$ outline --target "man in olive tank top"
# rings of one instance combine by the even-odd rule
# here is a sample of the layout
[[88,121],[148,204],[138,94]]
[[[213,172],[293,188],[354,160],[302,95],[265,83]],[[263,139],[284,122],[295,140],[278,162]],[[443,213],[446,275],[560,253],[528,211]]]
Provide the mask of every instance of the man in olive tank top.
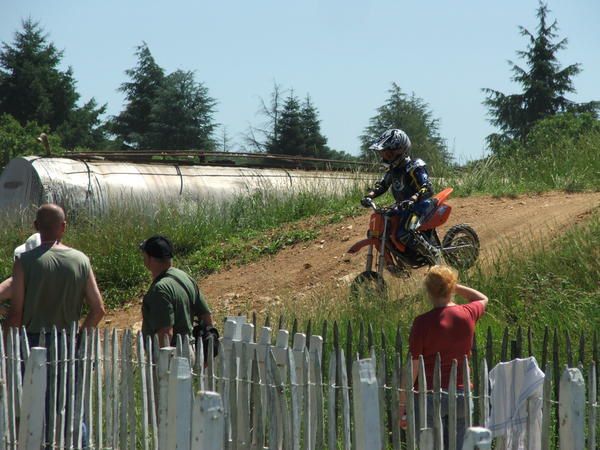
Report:
[[42,329],[50,331],[53,325],[60,329],[68,329],[73,321],[79,321],[84,301],[90,308],[81,328],[95,327],[105,314],[103,302],[88,257],[81,252],[62,244],[61,240],[65,232],[66,224],[65,214],[62,208],[54,204],[45,204],[38,209],[34,224],[41,237],[41,246],[23,253],[16,258],[13,268],[13,295],[7,321],[7,325],[16,327],[25,326],[28,333],[33,336],[38,335]]

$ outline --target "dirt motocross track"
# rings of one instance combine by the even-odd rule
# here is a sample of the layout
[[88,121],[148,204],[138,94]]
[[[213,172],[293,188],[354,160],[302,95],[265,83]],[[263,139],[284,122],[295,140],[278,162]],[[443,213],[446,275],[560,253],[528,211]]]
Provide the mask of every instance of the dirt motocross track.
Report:
[[[218,315],[255,311],[262,312],[267,308],[281,306],[285,300],[301,301],[310,298],[310,293],[325,289],[347,289],[348,281],[363,270],[366,250],[350,257],[345,253],[354,242],[364,237],[368,226],[369,211],[359,217],[346,219],[339,223],[322,227],[315,241],[306,242],[284,249],[277,254],[243,266],[237,267],[214,274],[200,280],[200,285],[212,308]],[[448,202],[453,208],[449,221],[439,231],[441,237],[447,228],[458,223],[468,223],[476,230],[480,238],[483,258],[490,256],[495,248],[507,240],[524,239],[532,232],[537,236],[553,236],[589,215],[592,211],[600,206],[600,193],[569,194],[563,193],[548,193],[540,195],[528,195],[512,199],[486,197],[450,198]],[[141,316],[139,303],[133,303],[123,310],[110,312],[106,317],[105,324],[112,327],[139,327]],[[312,224],[309,220],[299,226],[309,228]]]

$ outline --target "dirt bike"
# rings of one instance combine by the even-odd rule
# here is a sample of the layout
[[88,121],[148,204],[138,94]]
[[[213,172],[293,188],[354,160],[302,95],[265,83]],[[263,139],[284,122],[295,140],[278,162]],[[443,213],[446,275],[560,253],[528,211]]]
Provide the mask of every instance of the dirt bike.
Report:
[[[356,277],[351,286],[353,296],[360,296],[362,290],[376,290],[382,294],[386,288],[382,273],[386,268],[393,276],[400,277],[410,275],[408,270],[443,262],[460,270],[470,268],[478,258],[480,245],[478,236],[474,229],[465,224],[454,225],[447,232],[441,242],[436,229],[448,220],[452,207],[445,202],[452,192],[453,188],[446,188],[431,198],[431,205],[428,211],[420,217],[414,226],[417,243],[416,248],[410,248],[398,240],[397,233],[401,218],[395,211],[394,207],[379,207],[371,200],[370,205],[374,211],[370,219],[367,238],[355,243],[347,252],[353,255],[367,246],[367,253],[365,271]],[[375,261],[375,250],[379,255]],[[374,260],[377,266],[373,271]]]

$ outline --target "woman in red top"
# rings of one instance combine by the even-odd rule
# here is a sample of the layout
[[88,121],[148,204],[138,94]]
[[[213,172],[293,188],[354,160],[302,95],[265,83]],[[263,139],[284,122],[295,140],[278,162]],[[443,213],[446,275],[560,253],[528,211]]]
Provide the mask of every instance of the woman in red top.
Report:
[[[417,317],[413,322],[409,340],[409,350],[413,360],[413,383],[416,379],[418,371],[418,357],[423,354],[428,390],[433,387],[433,375],[436,356],[439,352],[441,359],[441,389],[447,392],[452,361],[456,359],[458,363],[457,382],[457,391],[460,395],[463,389],[462,366],[464,355],[470,356],[476,322],[484,314],[488,299],[484,294],[474,289],[458,284],[457,272],[448,266],[433,266],[427,274],[424,281],[424,286],[433,307],[430,311]],[[463,402],[459,400],[457,404],[457,448],[461,448],[464,434],[464,425]],[[448,445],[447,426],[448,403],[446,395],[442,395],[442,419],[444,423],[444,433],[445,449]],[[433,406],[431,396],[428,396],[428,427],[432,426]],[[465,299],[467,304],[458,304],[454,302],[455,294]],[[401,414],[405,413],[404,396],[401,397]],[[418,390],[418,384],[414,388]]]

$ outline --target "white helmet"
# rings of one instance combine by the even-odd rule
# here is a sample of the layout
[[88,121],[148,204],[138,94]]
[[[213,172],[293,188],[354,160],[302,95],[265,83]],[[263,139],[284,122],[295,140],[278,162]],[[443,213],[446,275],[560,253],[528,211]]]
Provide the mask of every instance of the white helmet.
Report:
[[389,129],[380,136],[368,149],[378,152],[381,152],[387,150],[395,150],[394,157],[386,162],[390,163],[407,157],[411,148],[411,142],[407,134],[402,129]]

